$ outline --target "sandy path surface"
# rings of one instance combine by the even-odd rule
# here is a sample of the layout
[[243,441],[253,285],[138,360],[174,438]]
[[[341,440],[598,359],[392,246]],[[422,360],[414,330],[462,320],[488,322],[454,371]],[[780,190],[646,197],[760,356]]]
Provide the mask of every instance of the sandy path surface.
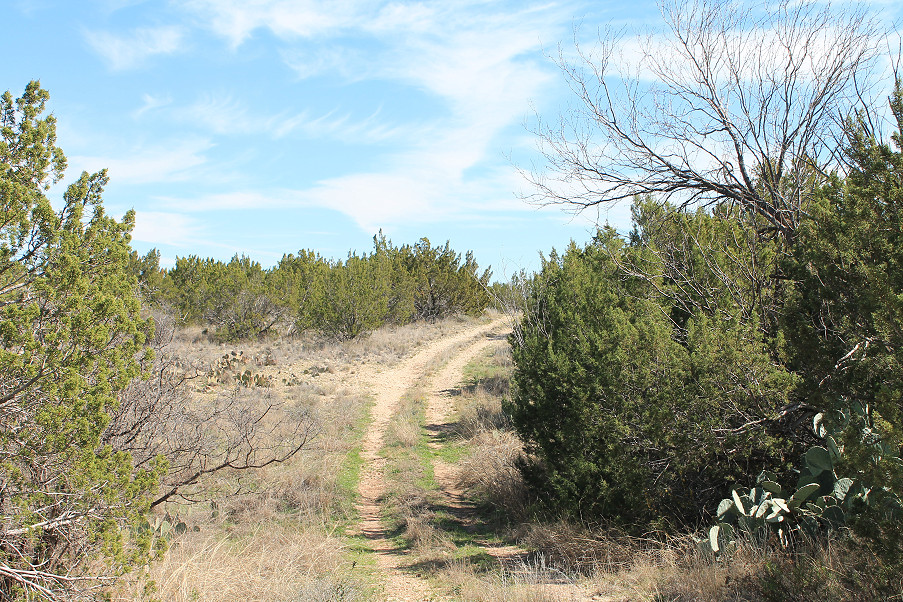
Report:
[[[391,369],[380,373],[362,376],[374,398],[369,426],[363,438],[361,455],[364,463],[359,485],[359,500],[357,506],[361,519],[359,530],[368,540],[376,555],[378,566],[384,574],[387,601],[421,602],[444,599],[433,592],[426,580],[403,570],[403,556],[389,539],[380,519],[379,499],[384,489],[383,471],[386,463],[379,453],[383,446],[387,427],[403,396],[412,387],[429,383],[425,388],[430,394],[426,415],[428,424],[443,423],[453,404],[446,392],[460,383],[464,366],[488,346],[498,344],[498,338],[505,326],[505,321],[500,319],[487,324],[480,324],[431,343]],[[444,366],[435,377],[430,372],[436,364],[442,364],[446,359]]]
[[[430,436],[430,446],[436,449],[441,448],[445,435],[454,430],[455,396],[460,394],[464,368],[473,360],[490,348],[507,345],[506,336],[493,336],[474,343],[455,355],[431,380],[427,391],[429,395],[427,404],[425,428]],[[433,463],[434,474],[442,500],[441,505],[455,517],[460,525],[466,529],[474,527],[479,520],[475,506],[460,485],[460,466],[434,458]],[[583,588],[567,579],[558,579],[551,573],[545,579],[536,582],[537,599],[556,600],[563,602],[611,602],[609,598],[592,596]],[[474,543],[478,544],[486,554],[494,558],[511,574],[517,574],[519,566],[528,561],[527,553],[520,547],[485,541],[475,538]]]

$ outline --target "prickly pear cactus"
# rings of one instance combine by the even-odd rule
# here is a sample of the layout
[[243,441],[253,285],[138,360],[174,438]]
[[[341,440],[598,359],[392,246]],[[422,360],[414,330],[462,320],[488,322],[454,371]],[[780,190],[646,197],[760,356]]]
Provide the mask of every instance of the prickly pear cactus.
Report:
[[[798,534],[803,533],[814,536],[845,527],[850,514],[868,505],[870,489],[852,479],[837,476],[834,467],[842,452],[833,436],[822,431],[825,445],[811,447],[803,457],[796,486],[791,490],[784,490],[773,473],[765,471],[758,476],[756,485],[752,489],[736,488],[731,492],[731,496],[720,503],[717,512],[717,524],[711,528],[707,542],[709,549],[717,555],[729,552],[735,542],[735,533],[742,532],[747,536],[762,543],[776,538],[782,546],[788,546]],[[815,425],[817,433],[819,425],[817,415]]]

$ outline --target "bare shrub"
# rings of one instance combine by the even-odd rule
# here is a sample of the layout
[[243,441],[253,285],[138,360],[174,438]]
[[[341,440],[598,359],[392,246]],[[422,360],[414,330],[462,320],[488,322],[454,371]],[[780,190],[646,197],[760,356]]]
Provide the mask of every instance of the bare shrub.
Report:
[[332,576],[324,576],[306,583],[288,602],[361,602],[371,598],[367,588],[359,582],[346,577]]
[[[644,29],[631,41],[616,27],[600,32],[598,41],[588,47],[577,45],[575,60],[561,50],[557,62],[576,98],[575,107],[556,122],[536,127],[547,169],[532,174],[536,202],[563,205],[575,211],[645,195],[670,198],[687,207],[722,202],[759,215],[773,229],[787,235],[796,229],[818,182],[833,170],[844,169],[840,154],[846,117],[863,108],[871,118],[877,97],[874,86],[881,38],[879,20],[859,6],[836,7],[816,2],[738,3],[721,0],[703,1],[675,0],[661,3],[664,30]],[[631,60],[629,47],[641,49],[638,60]]]
[[526,513],[526,490],[521,473],[516,464],[523,456],[522,444],[515,434],[509,431],[486,430],[478,433],[470,442],[472,453],[462,464],[459,477],[461,486],[471,491],[475,499],[504,511],[513,519],[523,518]]
[[173,320],[162,314],[155,317],[157,326],[153,343],[155,354],[143,367],[149,377],[135,380],[119,394],[119,404],[102,436],[102,441],[117,450],[130,453],[136,467],[143,468],[165,457],[169,468],[162,479],[160,493],[152,502],[152,508],[175,496],[190,500],[203,496],[196,486],[204,476],[223,470],[257,469],[288,460],[306,446],[316,433],[316,423],[308,407],[284,405],[270,390],[259,387],[237,385],[226,391],[204,396],[192,396],[187,383],[201,374],[202,370],[179,359],[170,349],[174,336]]

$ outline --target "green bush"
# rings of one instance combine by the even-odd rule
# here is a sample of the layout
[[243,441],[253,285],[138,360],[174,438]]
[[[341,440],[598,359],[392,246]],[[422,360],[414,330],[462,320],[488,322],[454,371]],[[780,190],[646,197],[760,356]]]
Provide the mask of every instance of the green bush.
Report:
[[446,245],[434,248],[426,238],[416,244],[396,247],[380,232],[374,239],[374,250],[369,254],[350,253],[344,261],[331,261],[309,250],[285,255],[274,268],[267,270],[248,258],[236,256],[228,263],[192,256],[177,259],[174,268],[160,272],[158,268],[159,255],[152,252],[142,259],[133,253],[131,269],[142,284],[146,299],[172,305],[182,322],[214,325],[218,336],[230,340],[258,337],[270,334],[282,325],[290,325],[297,331],[314,330],[327,337],[339,340],[351,339],[387,323],[403,324],[416,320],[434,320],[457,314],[477,315],[490,304],[486,289],[491,273],[488,269],[480,273],[473,255],[468,252],[463,258]]
[[90,572],[97,577],[114,576],[147,559],[151,541],[134,530],[144,516],[164,465],[150,461],[147,470],[135,470],[130,455],[99,442],[116,404],[116,394],[139,373],[138,362],[153,324],[141,319],[137,280],[130,269],[129,233],[134,217],[130,211],[120,223],[104,214],[101,197],[107,173],[83,174],[66,191],[56,212],[44,192],[62,177],[66,159],[55,143],[55,119],[42,116],[49,94],[33,81],[15,102],[7,91],[0,99],[0,386],[0,507],[4,520],[0,535],[0,589],[4,599],[32,599],[32,595],[66,591],[80,583],[69,578]]
[[627,242],[607,228],[582,250],[573,244],[562,257],[552,254],[533,284],[524,318],[512,337],[515,366],[513,403],[509,409],[519,432],[539,462],[526,469],[531,482],[551,495],[552,504],[577,516],[604,518],[627,524],[699,523],[734,480],[767,467],[787,468],[786,454],[797,445],[778,428],[778,411],[787,405],[796,378],[776,363],[753,299],[736,302],[757,289],[744,266],[765,262],[773,251],[769,246],[748,246],[746,255],[729,252],[724,243],[749,237],[748,225],[734,212],[683,214],[666,205],[645,201],[635,204],[635,230]]

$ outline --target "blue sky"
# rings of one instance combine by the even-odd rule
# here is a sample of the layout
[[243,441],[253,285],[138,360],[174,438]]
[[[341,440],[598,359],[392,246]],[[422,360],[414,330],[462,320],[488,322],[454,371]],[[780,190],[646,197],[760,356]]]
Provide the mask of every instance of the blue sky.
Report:
[[107,210],[117,216],[133,208],[138,216],[132,245],[141,252],[156,246],[167,263],[188,253],[225,259],[240,252],[270,266],[284,254],[308,247],[332,258],[370,249],[372,236],[381,228],[396,244],[411,243],[424,236],[439,245],[448,239],[457,251],[473,250],[481,266],[492,265],[497,278],[538,266],[538,253],[589,239],[594,219],[626,229],[628,207],[618,207],[608,214],[574,217],[556,208],[536,208],[518,196],[531,190],[515,167],[529,168],[538,158],[535,139],[525,126],[535,113],[554,120],[572,98],[550,55],[570,43],[577,25],[584,36],[610,24],[616,27],[661,21],[654,1],[571,0],[528,2],[504,0],[445,0],[415,2],[372,0],[4,0],[0,5],[4,31],[0,44],[5,59],[0,88],[19,95],[28,81],[37,78],[51,94],[51,109],[58,119],[58,140],[69,160],[68,182],[84,170],[109,169],[111,180],[104,197]]
[[[109,169],[111,181],[104,196],[107,209],[116,216],[133,207],[138,215],[132,245],[141,252],[157,246],[166,262],[189,253],[226,259],[240,252],[271,266],[285,253],[308,247],[328,256],[343,257],[349,249],[370,250],[372,236],[381,228],[396,244],[414,242],[423,235],[461,251],[472,249],[481,265],[492,265],[498,278],[521,267],[536,268],[538,252],[588,239],[592,220],[529,205],[517,195],[528,188],[515,166],[530,167],[536,143],[524,125],[535,112],[554,115],[569,98],[565,84],[548,55],[571,38],[576,22],[588,27],[639,16],[635,3],[626,14],[621,3],[452,0],[421,2],[278,0],[84,0],[7,0],[0,11],[4,23],[2,88],[18,96],[29,80],[38,78],[51,95],[51,109],[58,119],[58,140],[69,160],[66,182],[85,170]],[[657,16],[653,3],[643,10]]]

